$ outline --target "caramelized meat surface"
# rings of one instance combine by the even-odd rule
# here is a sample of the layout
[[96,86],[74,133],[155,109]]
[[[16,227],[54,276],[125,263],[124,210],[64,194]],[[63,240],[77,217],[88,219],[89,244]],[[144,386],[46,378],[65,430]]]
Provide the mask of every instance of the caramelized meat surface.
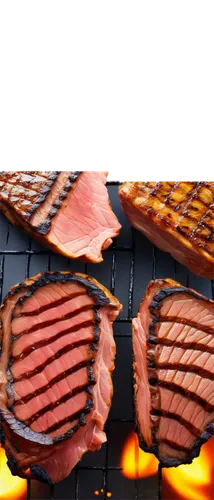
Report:
[[169,252],[176,259],[181,263],[185,265],[193,272],[206,278],[210,279],[214,279],[214,182],[126,182],[120,187],[119,192],[122,206],[130,222],[134,227],[142,232],[157,246],[162,250]]

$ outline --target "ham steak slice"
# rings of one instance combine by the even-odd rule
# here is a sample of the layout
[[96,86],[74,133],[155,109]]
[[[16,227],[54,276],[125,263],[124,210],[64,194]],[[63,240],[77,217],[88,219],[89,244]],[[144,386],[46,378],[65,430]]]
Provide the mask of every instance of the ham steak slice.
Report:
[[136,415],[141,443],[144,450],[155,453],[162,465],[166,467],[189,463],[199,454],[201,445],[210,438],[214,430],[214,302],[170,279],[150,281],[146,293],[141,303],[138,315],[133,320],[133,345],[134,357],[135,401]]
[[48,272],[37,276],[13,287],[5,299],[0,311],[1,329],[0,333],[1,347],[0,370],[0,414],[2,422],[2,443],[5,448],[12,473],[27,478],[38,478],[45,481],[56,482],[66,477],[87,450],[97,451],[106,439],[103,429],[109,412],[112,395],[111,373],[114,367],[115,347],[112,330],[112,324],[122,307],[116,298],[94,279],[86,275],[63,272]]
[[171,253],[172,256],[187,267],[194,273],[209,279],[214,279],[214,182],[126,182],[120,187],[119,192],[122,206],[131,224],[137,229],[142,232],[158,247],[162,250]]
[[0,177],[0,208],[12,222],[22,228],[44,245],[70,258],[77,258],[96,263],[102,261],[102,250],[108,248],[112,242],[112,238],[118,235],[121,227],[111,208],[106,185],[107,172],[1,172]]

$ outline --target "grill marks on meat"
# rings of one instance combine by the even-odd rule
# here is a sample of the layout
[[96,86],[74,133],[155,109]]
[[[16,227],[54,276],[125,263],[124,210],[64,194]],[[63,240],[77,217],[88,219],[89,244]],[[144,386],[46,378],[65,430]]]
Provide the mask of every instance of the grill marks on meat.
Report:
[[[50,309],[45,308],[36,316],[27,316],[27,322],[25,315],[25,305],[29,303],[27,299],[24,303],[17,319],[16,307],[13,312],[13,318],[11,324],[11,331],[13,338],[12,356],[10,360],[10,371],[13,377],[13,386],[15,391],[17,382],[33,378],[33,388],[38,387],[39,379],[36,375],[40,373],[51,382],[51,378],[55,372],[55,366],[60,363],[59,369],[63,369],[66,362],[71,366],[74,362],[73,370],[75,371],[76,363],[87,361],[86,372],[88,366],[92,364],[96,350],[96,344],[99,339],[99,331],[98,324],[100,320],[92,298],[85,295],[88,299],[88,304],[80,308],[75,305],[78,298],[82,299],[83,291],[80,284],[78,296],[75,292],[75,298],[71,298],[59,305],[51,308],[51,319],[44,321],[45,318],[50,317]],[[70,412],[70,401],[73,397],[72,405],[77,408],[74,414],[88,411],[90,396],[87,392],[90,385],[94,383],[96,379],[92,378],[87,384],[83,394],[74,391],[79,387],[71,389],[67,378],[62,381],[67,389],[66,398],[64,394],[58,399],[51,403],[51,414],[47,413],[49,406],[45,412],[43,406],[38,413],[29,414],[23,405],[17,409],[15,404],[13,408],[14,413],[18,419],[24,421],[34,432],[48,432],[48,417],[54,422],[62,410],[60,405],[65,402],[64,411]],[[31,335],[31,344],[14,357],[13,352],[16,347],[16,339],[21,337]],[[60,291],[60,284],[51,284],[51,291]],[[30,413],[34,412],[34,399],[29,403]],[[41,339],[35,342],[34,333]],[[22,332],[23,324],[27,325],[27,329]],[[74,420],[70,414],[65,418],[70,417],[70,423]],[[62,426],[58,421],[57,429]],[[66,330],[63,325],[70,325]],[[45,293],[48,284],[44,289],[43,293]],[[39,301],[39,289],[37,293]],[[78,308],[70,312],[74,307]]]
[[182,463],[188,463],[199,454],[200,446],[213,434],[214,422],[214,302],[191,290],[186,288],[171,280],[156,280],[149,283],[146,294],[141,304],[138,315],[133,321],[133,337],[135,392],[136,415],[143,448],[156,454],[163,466],[176,466]]
[[[53,481],[58,481],[67,475],[87,449],[97,450],[105,439],[103,427],[108,414],[112,393],[110,373],[113,368],[114,353],[115,349],[112,335],[111,324],[119,312],[121,307],[118,301],[103,287],[93,279],[83,275],[68,273],[45,273],[37,276],[13,288],[6,298],[0,312],[2,327],[2,354],[0,362],[0,378],[3,382],[0,387],[0,408],[6,440],[4,445],[9,456],[12,443],[16,446],[14,458],[18,465],[18,474],[27,477],[22,456],[30,467],[35,463],[42,467]],[[55,468],[51,469],[50,458],[53,454],[55,458]],[[60,463],[64,451],[66,464],[64,469]],[[47,447],[43,448],[44,444],[48,445],[49,453]]]
[[[98,310],[94,311],[94,300],[90,297],[86,297],[89,303],[85,306],[72,310],[76,306],[77,294],[75,292],[76,297],[66,301],[59,305],[51,308],[51,319],[44,321],[48,316],[50,319],[50,310],[45,305],[45,312],[40,306],[40,312],[38,316],[28,316],[27,324],[25,318],[25,301],[23,305],[21,315],[17,319],[16,308],[13,312],[13,319],[11,325],[12,334],[16,335],[13,344],[16,348],[16,338],[30,334],[33,341],[33,335],[36,331],[42,340],[32,343],[13,359],[13,363],[10,369],[13,376],[13,383],[27,379],[34,377],[34,383],[35,387],[36,374],[43,373],[49,382],[50,378],[55,371],[56,361],[59,360],[62,368],[75,359],[74,370],[77,358],[79,363],[87,361],[91,364],[94,359],[94,352],[96,352],[96,344],[99,339],[99,330],[97,326],[99,321]],[[69,389],[68,379],[66,379],[67,387],[68,392],[50,404],[46,404],[46,411],[43,406],[36,414],[26,415],[26,408],[13,408],[18,419],[23,421],[23,415],[25,415],[24,421],[33,431],[49,433],[54,429],[58,430],[67,421],[72,422],[76,420],[77,416],[83,418],[83,415],[91,409],[90,396]],[[65,418],[59,421],[62,402],[63,404]],[[59,285],[51,284],[51,289],[57,291]],[[72,333],[76,333],[77,340],[72,342]],[[71,399],[72,398],[72,406],[77,410],[70,413]],[[34,400],[31,400],[30,407],[34,412]],[[53,335],[53,326],[59,330],[57,334]],[[87,385],[84,391],[96,380],[92,379]],[[85,339],[81,337],[81,329],[84,337],[86,327],[87,334]],[[27,325],[27,330],[22,331],[22,325]],[[82,300],[82,288],[80,285],[79,292]],[[45,337],[49,331],[53,336]],[[65,329],[64,325],[69,325],[69,329]],[[71,323],[74,317],[75,324]],[[45,293],[47,287],[45,287],[43,293]],[[49,414],[49,406],[52,413]],[[76,431],[78,426],[74,425]]]
[[72,258],[80,258],[87,261],[98,262],[102,261],[102,249],[107,249],[112,242],[112,238],[118,235],[121,226],[111,208],[107,190],[105,186],[107,174],[106,172],[4,172],[0,174],[0,208],[11,221],[22,228],[41,243],[62,254]]
[[126,182],[120,187],[119,192],[122,206],[131,224],[146,235],[150,240],[162,250],[169,252],[173,257],[186,266],[193,272],[210,279],[214,279],[214,182]]
[[0,179],[0,188],[2,201],[5,201],[16,210],[17,214],[29,220],[35,211],[46,199],[60,172],[55,171],[43,172],[33,172],[27,171],[25,172],[1,172]]

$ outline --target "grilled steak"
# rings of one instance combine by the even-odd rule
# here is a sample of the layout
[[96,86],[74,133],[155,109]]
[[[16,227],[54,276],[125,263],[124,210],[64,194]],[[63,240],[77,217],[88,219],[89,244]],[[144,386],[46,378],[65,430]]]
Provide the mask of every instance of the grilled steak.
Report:
[[0,361],[0,414],[2,422],[2,443],[6,450],[9,466],[13,474],[55,482],[65,478],[87,450],[96,451],[106,439],[103,429],[110,407],[112,395],[111,373],[114,367],[115,345],[112,332],[112,323],[118,314],[122,306],[105,288],[94,279],[86,275],[69,273],[56,272],[41,274],[13,287],[5,299],[0,311],[2,351]]
[[101,251],[109,247],[113,237],[117,236],[121,227],[111,208],[107,190],[105,186],[107,174],[106,172],[1,172],[0,177],[0,207],[6,215],[12,222],[27,231],[30,235],[41,243],[60,253],[72,258],[79,258],[86,261],[99,262],[103,261]]
[[133,340],[136,416],[138,424],[141,443],[144,450],[155,453],[162,465],[166,467],[189,463],[199,454],[201,445],[211,437],[214,427],[214,302],[190,289],[186,288],[171,279],[150,281],[145,296],[142,301],[137,318],[133,319]]
[[181,263],[185,265],[193,272],[206,278],[210,279],[214,279],[214,182],[126,182],[120,187],[119,192],[122,206],[130,222],[134,227],[142,232],[156,245],[162,250],[169,252],[176,259]]

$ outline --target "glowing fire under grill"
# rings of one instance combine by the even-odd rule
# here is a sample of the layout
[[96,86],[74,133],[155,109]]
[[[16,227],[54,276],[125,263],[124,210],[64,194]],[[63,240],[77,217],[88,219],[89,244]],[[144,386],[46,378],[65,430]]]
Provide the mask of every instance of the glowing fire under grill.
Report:
[[27,485],[27,481],[16,476],[13,476],[7,466],[7,459],[4,451],[0,446],[0,500],[24,500],[26,497]]
[[138,443],[138,438],[135,432],[131,432],[127,439],[122,453],[121,462],[122,474],[126,477],[130,479],[134,479],[143,478],[150,476],[157,473],[158,467],[158,461],[154,455],[145,452],[139,448]]
[[[213,462],[214,446],[214,436],[211,440],[202,446],[200,456],[193,460],[192,464],[188,465],[182,465],[176,468],[162,468],[163,486],[163,500],[173,499],[184,500],[214,500],[214,466]],[[153,454],[146,453],[138,447],[138,438],[135,432],[131,432],[126,441],[122,452],[121,461],[122,474],[126,477],[133,480],[155,475],[158,471],[158,461]]]
[[[178,500],[213,500],[214,496],[214,464],[212,464],[212,460],[214,449],[214,437],[209,442],[202,446],[200,456],[194,460],[192,464],[188,465],[182,465],[176,468],[163,469],[163,500],[171,500],[172,498]],[[155,476],[158,470],[158,461],[153,454],[146,453],[138,447],[138,438],[135,432],[131,432],[125,442],[122,453],[121,460],[121,474],[130,480],[140,479]],[[0,447],[0,472],[1,476],[0,489],[0,500],[26,500],[27,485],[25,480],[12,476],[7,466],[7,459],[4,450]],[[100,490],[94,489],[94,496],[100,499],[105,491],[101,488]],[[114,492],[107,491],[107,498],[114,498]]]

